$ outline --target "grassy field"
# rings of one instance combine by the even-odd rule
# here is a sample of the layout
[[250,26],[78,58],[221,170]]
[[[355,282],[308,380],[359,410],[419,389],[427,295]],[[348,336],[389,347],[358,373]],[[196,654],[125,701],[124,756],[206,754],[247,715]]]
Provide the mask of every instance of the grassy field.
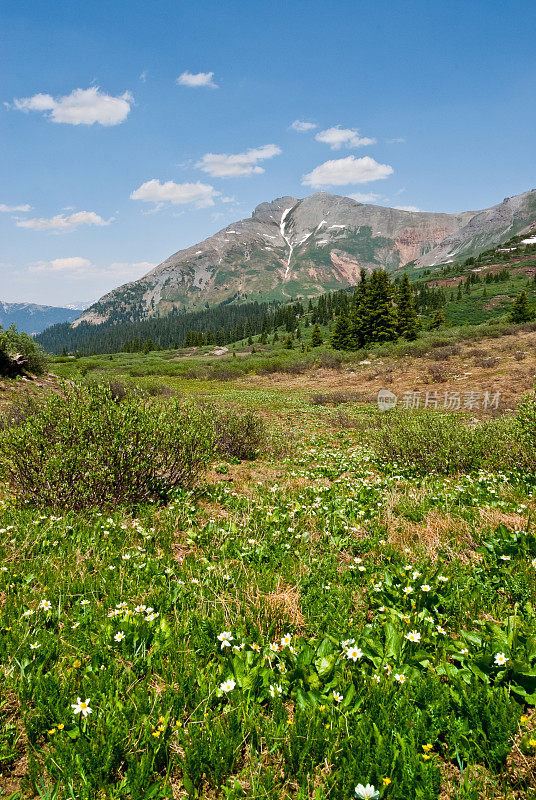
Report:
[[[485,392],[500,393],[499,412],[513,409],[521,395],[533,387],[536,368],[536,324],[523,325],[474,326],[461,337],[462,329],[426,333],[413,342],[400,341],[353,353],[340,353],[325,346],[303,353],[300,349],[286,350],[279,345],[255,346],[256,352],[244,342],[237,343],[235,351],[221,356],[214,355],[214,347],[140,353],[123,353],[75,358],[51,358],[50,371],[60,378],[118,382],[130,386],[137,385],[155,393],[170,390],[181,394],[233,399],[241,403],[251,392],[269,390],[284,403],[290,398],[311,399],[314,395],[333,392],[346,393],[348,399],[365,403],[375,403],[379,389],[388,388],[402,400],[406,392],[417,392],[422,407],[428,393],[438,392],[442,402],[446,392],[460,392],[462,403],[466,392],[480,392],[480,403],[473,410],[479,417]],[[0,393],[0,405],[9,395]]]
[[[185,377],[181,352],[58,361],[52,371],[71,378],[86,364],[85,377],[142,384],[166,404],[166,390],[202,399],[204,403],[249,408],[264,419],[270,435],[254,461],[217,457],[197,488],[173,493],[167,504],[149,503],[115,509],[57,510],[22,504],[4,488],[0,510],[0,798],[112,798],[310,798],[316,800],[377,796],[393,800],[451,798],[528,798],[536,796],[536,677],[534,475],[498,470],[440,476],[379,459],[370,434],[381,421],[371,401],[377,390],[472,388],[460,369],[468,358],[476,387],[512,385],[512,369],[523,369],[509,406],[532,385],[536,351],[531,330],[482,342],[476,355],[473,341],[438,359],[413,355],[392,362],[375,352],[366,364],[317,365],[314,371],[245,375],[235,381]],[[445,363],[446,378],[430,387],[430,368]],[[4,385],[3,398],[17,393],[23,384]]]

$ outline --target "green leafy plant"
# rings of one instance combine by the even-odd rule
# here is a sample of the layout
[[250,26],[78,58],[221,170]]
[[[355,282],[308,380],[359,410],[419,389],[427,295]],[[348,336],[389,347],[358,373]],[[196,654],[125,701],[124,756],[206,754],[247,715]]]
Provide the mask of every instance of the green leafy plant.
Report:
[[60,393],[51,395],[42,402],[31,404],[22,422],[4,430],[0,436],[0,473],[20,498],[54,507],[79,509],[90,506],[111,506],[148,500],[171,488],[192,486],[211,457],[213,446],[212,429],[205,411],[173,399],[164,405],[131,393],[117,403],[109,388],[99,385],[65,384]]
[[222,456],[241,459],[253,459],[266,440],[266,427],[261,417],[251,411],[239,410],[229,408],[224,410],[213,410],[212,415],[216,451]]

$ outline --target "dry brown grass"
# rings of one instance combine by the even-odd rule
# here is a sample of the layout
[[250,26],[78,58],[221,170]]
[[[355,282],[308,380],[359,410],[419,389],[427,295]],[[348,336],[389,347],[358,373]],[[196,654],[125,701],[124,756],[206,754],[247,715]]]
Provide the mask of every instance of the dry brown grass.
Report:
[[[536,370],[536,337],[533,331],[521,331],[497,338],[490,337],[476,342],[468,340],[454,346],[457,353],[448,357],[448,369],[439,391],[472,391],[497,391],[501,392],[500,411],[513,410],[524,393],[533,389]],[[284,373],[267,376],[252,375],[237,381],[237,385],[262,388],[277,388],[284,391],[300,391],[310,395],[322,393],[346,392],[350,389],[361,397],[361,402],[375,402],[378,390],[387,387],[399,397],[406,391],[420,391],[423,399],[430,388],[430,368],[436,364],[436,351],[432,350],[423,357],[408,355],[395,358],[377,358],[371,355],[372,365],[346,364],[340,369],[317,368],[299,375]],[[519,368],[518,355],[521,351],[524,355],[523,368]],[[475,411],[475,416],[489,416],[491,412]],[[481,356],[479,366],[474,363],[475,356]]]
[[21,716],[20,700],[14,694],[4,697],[1,706],[2,713],[6,726],[13,724],[19,729],[20,737],[17,743],[15,758],[11,761],[0,762],[0,787],[5,793],[8,798],[11,794],[22,790],[23,783],[27,774],[29,761],[27,753],[28,740]]
[[[301,610],[301,595],[298,587],[286,585],[280,582],[275,591],[265,594],[258,591],[254,600],[254,604],[260,611],[265,606],[269,609],[273,617],[280,616],[282,625],[290,623],[298,630],[303,626],[304,621],[304,617]],[[283,628],[279,629],[284,633]]]
[[487,507],[483,507],[479,509],[480,516],[484,523],[491,528],[495,528],[502,524],[513,530],[523,530],[527,528],[527,519],[519,514],[512,512],[504,512],[495,508]]
[[456,559],[466,564],[480,557],[476,552],[477,544],[473,536],[473,528],[468,522],[460,518],[432,509],[422,522],[415,522],[389,514],[386,520],[387,528],[387,541],[397,548],[402,550],[406,548],[423,552],[433,561],[443,558],[448,561]]

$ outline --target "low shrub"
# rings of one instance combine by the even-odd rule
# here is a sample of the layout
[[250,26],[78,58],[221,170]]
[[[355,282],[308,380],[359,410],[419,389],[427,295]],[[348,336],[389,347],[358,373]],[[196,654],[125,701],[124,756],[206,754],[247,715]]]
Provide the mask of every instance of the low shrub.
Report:
[[330,352],[322,353],[319,359],[319,364],[321,368],[337,370],[342,369],[343,363],[343,357],[340,353]]
[[40,346],[36,344],[32,337],[26,333],[17,331],[15,325],[5,330],[0,325],[0,375],[11,377],[24,371],[34,374],[42,374],[46,366],[46,357]]
[[445,363],[437,363],[429,366],[428,370],[429,378],[432,383],[439,382],[445,382],[447,378],[448,370],[448,365]]
[[486,357],[480,358],[475,359],[475,365],[484,368],[492,368],[496,366],[499,362],[498,358],[494,356],[488,356]]
[[173,399],[163,404],[127,391],[119,402],[109,386],[73,384],[62,386],[62,393],[50,395],[40,402],[33,400],[19,423],[5,428],[0,435],[0,479],[5,480],[22,500],[57,508],[80,509],[91,507],[109,507],[154,499],[174,487],[192,487],[213,453],[214,435],[206,411]]
[[435,345],[436,349],[432,350],[430,356],[433,360],[440,361],[446,360],[453,356],[459,355],[461,352],[461,347],[458,345],[445,345],[442,341],[439,347],[437,343]]
[[468,425],[461,425],[458,416],[429,411],[396,411],[385,414],[379,421],[378,427],[372,429],[369,434],[373,446],[382,462],[391,462],[414,469],[425,474],[432,472],[447,474],[472,470],[475,461],[472,449],[472,432]]
[[369,427],[368,438],[382,463],[392,462],[423,474],[433,473],[446,475],[485,469],[491,471],[519,471],[536,475],[536,396],[532,394],[526,396],[520,405],[517,416],[505,417],[474,424],[468,423],[455,414],[445,414],[434,411],[394,411],[381,416]]
[[219,411],[213,412],[213,424],[215,448],[218,454],[224,457],[243,459],[251,459],[256,456],[266,438],[266,427],[262,418],[250,411],[226,409]]

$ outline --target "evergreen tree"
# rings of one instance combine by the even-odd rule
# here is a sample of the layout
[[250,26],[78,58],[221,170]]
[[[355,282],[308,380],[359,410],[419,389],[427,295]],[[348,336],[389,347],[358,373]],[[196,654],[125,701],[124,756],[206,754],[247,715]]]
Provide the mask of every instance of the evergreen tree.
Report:
[[441,309],[437,309],[434,313],[431,324],[430,325],[430,329],[435,329],[439,327],[445,323],[445,317],[443,312]]
[[404,274],[397,291],[398,332],[398,334],[408,340],[415,340],[419,326],[408,275]]
[[311,343],[311,347],[315,348],[323,344],[322,334],[318,325],[319,324],[315,324],[312,332]]
[[354,295],[350,312],[350,343],[351,349],[358,349],[366,343],[368,336],[366,329],[368,317],[368,297],[369,285],[367,278],[366,271],[362,268],[361,273],[360,282]]
[[368,290],[365,297],[364,324],[365,341],[382,342],[391,341],[397,339],[397,328],[398,322],[396,310],[392,301],[392,287],[388,274],[383,270],[375,270],[370,278]]
[[522,290],[518,295],[512,307],[510,315],[510,320],[515,323],[522,323],[527,322],[533,319],[534,314],[529,304],[527,295],[525,290]]
[[331,344],[334,349],[341,350],[346,350],[350,349],[352,342],[350,331],[350,326],[348,318],[345,313],[341,313],[336,319],[335,326],[331,340]]
[[292,335],[288,334],[284,341],[283,346],[286,349],[293,349],[293,342]]

